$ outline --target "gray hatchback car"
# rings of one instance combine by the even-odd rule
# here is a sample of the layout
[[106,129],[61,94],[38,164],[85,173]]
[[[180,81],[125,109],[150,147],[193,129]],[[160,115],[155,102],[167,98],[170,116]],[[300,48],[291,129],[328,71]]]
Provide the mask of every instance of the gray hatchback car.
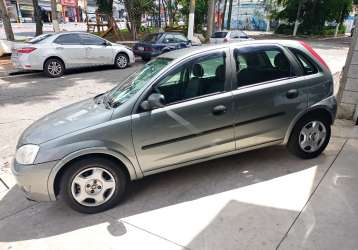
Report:
[[40,201],[54,201],[60,196],[75,210],[86,213],[96,213],[113,207],[122,199],[129,181],[153,174],[195,163],[276,144],[285,144],[292,153],[304,159],[316,157],[324,150],[330,139],[331,126],[336,116],[336,100],[333,94],[333,79],[328,67],[309,45],[296,41],[279,41],[271,40],[243,42],[236,44],[197,47],[166,53],[151,61],[112,90],[56,111],[37,121],[24,131],[18,142],[16,155],[12,170],[19,185],[29,199]]

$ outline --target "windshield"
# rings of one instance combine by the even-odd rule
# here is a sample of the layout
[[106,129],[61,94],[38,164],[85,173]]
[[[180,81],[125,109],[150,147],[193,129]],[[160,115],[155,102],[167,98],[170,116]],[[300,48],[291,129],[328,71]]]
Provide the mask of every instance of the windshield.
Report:
[[53,35],[54,34],[42,34],[42,35],[35,37],[29,40],[28,43],[33,44],[39,43],[39,42],[43,41]]
[[211,38],[225,38],[227,34],[227,32],[215,32],[212,36]]
[[145,36],[142,41],[145,42],[151,43],[155,43],[160,37],[163,34],[158,33],[156,34],[150,34]]
[[121,105],[129,99],[146,85],[155,75],[172,61],[172,59],[164,58],[158,58],[146,64],[142,69],[136,72],[130,76],[125,80],[123,84],[121,84],[107,93],[106,100],[111,104],[116,104],[116,106]]

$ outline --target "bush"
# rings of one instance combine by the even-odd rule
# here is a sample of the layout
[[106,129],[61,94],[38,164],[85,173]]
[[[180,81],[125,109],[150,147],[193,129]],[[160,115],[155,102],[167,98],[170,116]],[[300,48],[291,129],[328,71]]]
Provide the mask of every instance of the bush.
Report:
[[[336,27],[334,26],[324,26],[323,28],[315,27],[308,28],[304,26],[301,24],[298,29],[297,34],[300,35],[308,35],[329,36],[334,36]],[[276,34],[291,35],[295,26],[292,24],[280,24],[276,30],[275,31]],[[344,34],[346,29],[345,25],[340,25],[339,31],[338,34]]]

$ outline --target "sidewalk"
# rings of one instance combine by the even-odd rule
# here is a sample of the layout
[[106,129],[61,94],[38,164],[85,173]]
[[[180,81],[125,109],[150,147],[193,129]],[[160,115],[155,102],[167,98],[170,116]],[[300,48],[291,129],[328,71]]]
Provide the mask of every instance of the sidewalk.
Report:
[[182,249],[223,250],[250,249],[254,250],[277,249],[297,250],[302,249],[347,250],[356,249],[358,242],[356,235],[358,231],[358,197],[356,193],[358,186],[358,128],[351,126],[350,122],[338,120],[333,129],[333,137],[327,149],[320,157],[310,160],[301,160],[289,154],[284,147],[272,147],[245,153],[148,177],[133,184],[125,201],[114,209],[95,215],[81,215],[67,208],[62,202],[50,203],[36,203],[25,200],[20,190],[12,186],[11,176],[5,172],[0,175],[10,188],[0,185],[0,249],[7,249],[93,249],[130,249],[177,250]]

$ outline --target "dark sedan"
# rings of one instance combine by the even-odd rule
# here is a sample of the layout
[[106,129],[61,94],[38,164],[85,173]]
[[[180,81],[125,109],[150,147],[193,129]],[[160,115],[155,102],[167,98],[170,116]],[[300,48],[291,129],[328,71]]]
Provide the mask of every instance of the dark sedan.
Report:
[[142,40],[134,45],[133,50],[134,54],[139,56],[145,61],[149,61],[153,57],[157,56],[163,53],[178,49],[190,47],[192,42],[186,38],[183,34],[175,32],[162,32],[160,33],[154,33],[146,35]]

